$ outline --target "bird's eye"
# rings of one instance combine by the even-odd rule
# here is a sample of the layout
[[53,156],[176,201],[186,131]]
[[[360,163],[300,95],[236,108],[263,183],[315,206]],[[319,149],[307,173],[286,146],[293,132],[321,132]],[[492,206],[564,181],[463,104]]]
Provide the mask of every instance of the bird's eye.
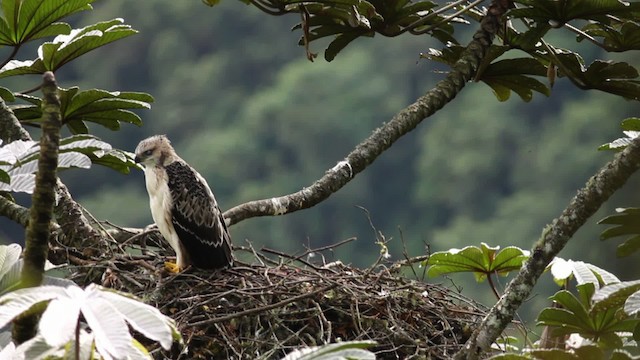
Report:
[[151,149],[149,150],[144,151],[144,153],[142,153],[146,156],[150,156],[151,155],[153,151]]

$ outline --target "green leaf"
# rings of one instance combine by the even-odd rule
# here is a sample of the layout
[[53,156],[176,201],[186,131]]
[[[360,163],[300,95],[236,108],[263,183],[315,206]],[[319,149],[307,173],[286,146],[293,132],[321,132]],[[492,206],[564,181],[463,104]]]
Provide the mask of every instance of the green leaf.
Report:
[[15,101],[15,97],[12,91],[4,87],[0,87],[0,96],[3,100],[7,102],[11,102]]
[[[93,164],[98,164],[109,167],[123,173],[129,173],[131,168],[139,168],[133,160],[133,154],[124,151],[112,149],[111,145],[91,135],[74,135],[60,140],[58,166],[60,170],[74,167],[79,168],[88,168]],[[35,174],[37,170],[37,162],[39,154],[39,145],[33,141],[15,141],[0,148],[0,160],[6,165],[0,165],[0,170],[6,172],[11,180],[6,183],[0,183],[0,191],[32,193],[35,183]]]
[[596,288],[603,284],[603,285],[621,281],[615,276],[615,275],[594,265],[580,261],[565,260],[556,256],[548,268],[550,269],[555,281],[560,285],[566,285],[569,278],[573,276],[578,284],[579,285],[587,283],[592,283]]
[[[585,360],[601,360],[605,359],[604,350],[598,346],[590,345],[578,347],[574,350],[576,355],[578,359]],[[620,338],[614,334],[612,334],[619,342]]]
[[580,358],[569,350],[553,349],[537,349],[531,351],[531,355],[534,355],[535,359],[546,360],[580,360]]
[[325,60],[330,62],[336,57],[339,52],[351,42],[362,35],[357,32],[352,32],[350,33],[344,33],[337,36],[329,45],[325,51]]
[[61,35],[57,37],[51,42],[47,42],[42,45],[38,52],[46,70],[54,71],[76,58],[88,52],[123,38],[136,34],[138,32],[127,25],[122,25],[123,20],[118,18],[113,20],[90,25],[80,29],[73,29],[69,35]]
[[220,3],[220,0],[202,0],[203,3],[208,6],[212,7]]
[[[583,32],[594,37],[602,37],[603,39],[602,45],[607,51],[614,52],[622,52],[632,50],[640,50],[640,26],[638,23],[629,21],[621,24],[609,25],[602,23],[592,23],[588,24],[582,28]],[[577,39],[581,40],[585,37],[580,37]]]
[[600,289],[594,294],[593,299],[594,302],[593,307],[598,310],[615,309],[620,307],[624,304],[628,297],[640,290],[640,280],[634,281],[627,281],[609,285]]
[[[545,308],[538,317],[538,324],[554,327],[554,335],[577,333],[584,337],[596,340],[601,347],[608,348],[614,348],[622,344],[621,337],[616,333],[632,331],[640,320],[618,315],[620,308],[620,303],[614,303],[614,299],[609,299],[608,306],[591,306],[592,299],[596,302],[601,295],[594,295],[594,286],[591,282],[576,286],[580,296],[577,297],[565,290],[560,291],[550,298],[555,301],[554,307]],[[596,294],[606,294],[608,286]]]
[[573,19],[594,20],[599,20],[606,16],[617,16],[623,18],[629,18],[632,13],[640,10],[640,4],[632,2],[628,3],[616,0],[566,0],[562,1],[546,0],[518,0],[518,3],[525,5],[527,7],[512,9],[508,14],[517,18],[527,18],[535,20],[539,25],[553,21],[556,27],[560,27],[565,23]]
[[595,89],[610,93],[634,100],[640,100],[640,81],[632,80],[639,76],[638,71],[632,66],[625,62],[617,62],[596,60],[585,69],[584,61],[579,54],[571,52],[559,50],[554,59],[558,61],[558,66],[561,71],[561,75],[569,77],[575,85],[582,89]]
[[35,0],[13,1],[9,0],[7,1],[2,1],[3,18],[0,24],[0,45],[6,45],[10,46],[19,45],[25,42],[43,37],[61,34],[68,33],[70,27],[66,24],[60,23],[54,23],[60,19],[80,11],[92,9],[90,4],[95,0]]
[[547,23],[537,24],[523,33],[518,32],[512,28],[508,28],[505,42],[516,48],[520,48],[524,51],[531,53],[537,49],[541,48],[541,39],[552,27]]
[[636,252],[640,249],[640,208],[619,208],[621,209],[616,209],[617,213],[606,217],[598,222],[598,224],[618,225],[613,227],[609,228],[602,232],[600,236],[601,240],[605,240],[620,236],[630,235],[623,244],[618,247],[617,252],[617,256],[628,256]]
[[622,121],[621,124],[622,129],[628,131],[640,131],[640,118],[632,117],[633,118],[628,118]]
[[[81,134],[88,133],[88,128],[84,122],[92,122],[113,130],[119,130],[121,122],[133,124],[139,126],[143,125],[139,115],[126,109],[148,109],[153,99],[149,94],[137,92],[110,92],[105,90],[93,89],[81,91],[76,87],[68,89],[59,89],[60,96],[62,117],[63,124],[67,125],[72,134]],[[40,98],[26,97],[20,94],[19,97],[36,104],[38,106],[22,106],[13,108],[15,114],[22,122],[29,121],[39,122],[42,115]]]
[[[575,296],[570,292],[565,290],[561,290],[549,298],[556,302],[568,311],[572,313],[576,320],[576,324],[586,327],[590,326],[590,321],[587,307],[589,305],[580,301],[584,299],[582,299]],[[583,285],[579,285],[578,287],[593,286],[590,284],[585,284]]]
[[35,60],[29,60],[25,61],[13,60],[9,61],[5,66],[0,69],[0,78],[2,78],[17,75],[42,74],[47,71],[43,63],[39,58]]
[[374,341],[361,340],[359,341],[348,341],[337,343],[327,344],[322,346],[300,349],[302,350],[295,350],[280,360],[321,360],[344,359],[351,359],[372,360],[376,359],[375,354],[365,349],[378,343]]
[[42,315],[39,335],[51,346],[64,349],[75,337],[76,327],[81,314],[87,326],[91,329],[95,350],[104,357],[131,358],[143,358],[144,352],[134,343],[129,326],[150,339],[159,343],[164,350],[169,350],[174,340],[182,341],[173,320],[160,313],[157,309],[140,301],[132,296],[92,284],[83,289],[75,285],[62,286],[42,286],[34,288],[21,289],[0,297],[0,327],[5,325],[14,318],[25,312],[35,304],[45,301],[51,301]]
[[519,269],[524,261],[528,258],[530,252],[514,247],[508,247],[499,252],[500,247],[489,247],[486,243],[481,243],[481,247],[469,246],[462,249],[452,249],[446,252],[437,252],[431,255],[426,264],[430,266],[427,273],[431,278],[443,274],[458,272],[473,272],[477,281],[483,281],[488,275],[495,274],[505,276],[510,272]]

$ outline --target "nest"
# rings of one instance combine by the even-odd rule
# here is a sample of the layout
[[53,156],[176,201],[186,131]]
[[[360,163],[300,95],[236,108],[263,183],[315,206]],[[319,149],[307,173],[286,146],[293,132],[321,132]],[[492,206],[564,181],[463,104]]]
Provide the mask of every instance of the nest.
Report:
[[473,302],[442,286],[409,279],[401,275],[402,269],[424,259],[409,259],[393,264],[384,264],[380,261],[368,269],[357,269],[338,262],[327,264],[314,264],[301,257],[292,257],[282,254],[275,259],[272,250],[255,251],[251,246],[235,248],[234,255],[244,261],[237,261],[233,268],[214,272],[207,272],[193,268],[179,274],[168,274],[163,270],[162,261],[171,252],[158,242],[154,247],[138,248],[139,255],[125,255],[114,252],[113,259],[71,267],[71,278],[81,284],[95,282],[136,295],[175,320],[187,347],[174,346],[171,352],[161,351],[155,343],[143,342],[157,359],[278,359],[295,349],[348,340],[374,340],[378,344],[371,348],[379,359],[449,359],[465,342],[486,311]]

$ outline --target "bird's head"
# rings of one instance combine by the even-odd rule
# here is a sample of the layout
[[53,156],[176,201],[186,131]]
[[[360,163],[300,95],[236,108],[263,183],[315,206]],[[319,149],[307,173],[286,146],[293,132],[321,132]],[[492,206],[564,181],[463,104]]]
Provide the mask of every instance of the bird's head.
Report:
[[163,166],[173,162],[177,156],[168,138],[164,135],[155,135],[141,141],[135,149],[135,162],[141,164],[146,167]]

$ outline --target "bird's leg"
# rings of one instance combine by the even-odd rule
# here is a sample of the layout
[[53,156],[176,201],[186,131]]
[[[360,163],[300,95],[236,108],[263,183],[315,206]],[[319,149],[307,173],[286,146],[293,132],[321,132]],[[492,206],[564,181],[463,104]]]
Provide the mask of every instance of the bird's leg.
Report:
[[164,264],[165,269],[169,272],[172,273],[179,273],[181,270],[178,264],[172,262],[166,261]]

